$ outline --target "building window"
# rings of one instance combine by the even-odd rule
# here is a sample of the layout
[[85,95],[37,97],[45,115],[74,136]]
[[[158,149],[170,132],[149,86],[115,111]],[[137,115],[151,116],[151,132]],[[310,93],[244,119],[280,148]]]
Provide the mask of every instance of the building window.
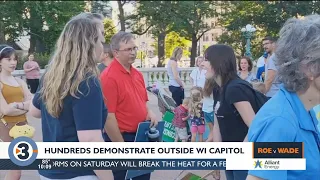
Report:
[[213,28],[217,25],[215,25],[215,21],[212,21],[211,24],[211,28]]
[[216,41],[214,40],[218,37],[218,33],[212,33],[212,41]]
[[205,42],[209,41],[209,36],[206,34],[204,34],[203,37],[203,41]]

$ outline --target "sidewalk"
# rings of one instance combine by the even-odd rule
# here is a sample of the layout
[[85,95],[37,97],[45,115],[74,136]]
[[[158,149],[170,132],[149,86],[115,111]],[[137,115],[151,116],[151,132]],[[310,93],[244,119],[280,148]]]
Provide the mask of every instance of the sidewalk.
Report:
[[[185,175],[189,172],[201,176],[203,176],[209,172],[210,171],[204,170],[202,171],[198,170],[186,171],[181,174],[178,179],[178,175],[183,171],[179,170],[157,170],[159,171],[154,171],[151,176],[151,180],[179,180]],[[42,141],[41,120],[33,118],[29,116],[28,115],[28,119],[30,124],[35,127],[36,131],[34,139],[35,141],[40,142]],[[157,103],[157,98],[153,95],[150,93],[148,93],[149,97],[149,101],[148,104],[149,106],[158,117],[161,117],[161,113],[159,111]],[[22,171],[22,176],[20,180],[40,180],[39,175],[37,171]],[[0,170],[0,180],[4,180],[5,174],[6,173],[4,170]],[[206,179],[208,180],[214,180],[211,176]],[[225,180],[224,176],[223,178],[222,176],[221,180]]]

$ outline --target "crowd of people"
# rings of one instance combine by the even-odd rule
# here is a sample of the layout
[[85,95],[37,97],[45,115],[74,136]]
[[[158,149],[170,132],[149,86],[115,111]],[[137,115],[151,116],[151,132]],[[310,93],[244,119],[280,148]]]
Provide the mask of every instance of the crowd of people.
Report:
[[[250,171],[226,171],[227,180],[294,179],[318,179],[320,170],[320,143],[318,109],[320,102],[320,15],[312,15],[301,19],[289,19],[282,27],[278,41],[267,36],[262,43],[266,52],[262,57],[264,69],[255,75],[252,71],[253,66],[250,58],[244,57],[237,61],[234,51],[230,46],[221,44],[212,45],[205,50],[204,57],[198,57],[196,62],[197,66],[190,75],[192,86],[189,97],[185,97],[184,86],[179,74],[180,69],[176,63],[182,58],[183,50],[178,47],[174,50],[167,66],[169,81],[169,89],[177,106],[173,123],[176,128],[176,141],[187,141],[187,121],[190,121],[191,141],[204,141],[205,124],[209,125],[210,133],[206,142],[304,142],[306,163],[306,171],[285,170],[281,171],[260,170]],[[143,76],[139,71],[132,66],[136,58],[137,48],[132,34],[120,31],[112,37],[110,45],[105,45],[103,19],[100,14],[88,13],[81,13],[70,20],[65,26],[56,44],[56,48],[47,69],[39,82],[39,65],[33,61],[34,56],[30,55],[23,69],[28,73],[27,80],[32,92],[30,92],[27,83],[12,75],[17,65],[17,59],[15,51],[11,46],[0,45],[0,140],[7,142],[13,141],[8,132],[11,128],[19,123],[28,124],[26,113],[42,120],[42,137],[44,142],[134,142],[138,124],[149,119],[152,126],[156,126],[160,119],[148,106],[148,97]],[[81,171],[63,170],[39,170],[41,180],[61,179],[88,180],[102,179],[109,180],[125,180],[126,170],[85,170]],[[5,180],[18,180],[21,176],[21,170],[9,170]],[[150,174],[145,174],[132,179],[143,180],[150,180]],[[257,98],[266,100],[258,103]]]

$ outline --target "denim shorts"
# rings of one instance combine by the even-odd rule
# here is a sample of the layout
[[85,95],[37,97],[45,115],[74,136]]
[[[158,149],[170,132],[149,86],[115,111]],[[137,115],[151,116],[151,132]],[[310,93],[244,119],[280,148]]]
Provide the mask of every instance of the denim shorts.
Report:
[[214,112],[209,113],[205,112],[204,113],[204,118],[207,124],[208,123],[213,123],[214,121]]

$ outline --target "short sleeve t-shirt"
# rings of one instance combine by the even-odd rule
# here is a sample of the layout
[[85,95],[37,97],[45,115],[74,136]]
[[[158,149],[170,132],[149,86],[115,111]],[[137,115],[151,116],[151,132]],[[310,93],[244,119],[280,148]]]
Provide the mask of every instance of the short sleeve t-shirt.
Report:
[[193,69],[190,75],[190,76],[193,80],[193,86],[195,86],[199,87],[204,88],[205,80],[205,76],[206,70],[202,70],[200,71],[198,67],[194,69]]
[[40,68],[37,62],[35,61],[29,61],[29,60],[25,62],[23,66],[24,69],[29,69],[33,67],[38,67],[30,71],[25,73],[26,74],[26,78],[29,79],[39,79],[40,77]]
[[222,139],[222,142],[242,142],[246,136],[248,131],[248,126],[244,122],[239,113],[234,106],[234,102],[235,103],[243,101],[249,101],[255,113],[259,110],[255,100],[255,96],[251,89],[237,82],[243,81],[251,86],[250,83],[238,78],[228,82],[225,86],[221,87],[217,92],[217,90],[213,91],[214,97],[214,112],[217,118],[219,125],[221,135]]
[[312,117],[311,112],[309,112],[305,109],[304,105],[296,93],[290,92],[281,86],[279,92],[263,106],[259,111],[252,122],[248,134],[248,142],[303,142],[304,150],[304,157],[306,160],[306,170],[300,171],[302,170],[250,170],[248,174],[264,179],[273,180],[280,180],[284,179],[293,180],[318,180],[320,171],[320,134],[316,127],[317,121],[315,117]]
[[[77,131],[86,130],[99,130],[103,131],[107,115],[107,110],[103,100],[102,93],[99,81],[96,77],[91,77],[79,84],[79,90],[83,94],[77,93],[78,99],[70,95],[66,96],[63,101],[63,109],[58,118],[55,118],[50,115],[47,110],[45,104],[40,97],[39,91],[40,87],[39,88],[33,99],[33,105],[41,111],[43,142],[79,142],[77,134]],[[79,176],[92,175],[96,174],[91,170],[86,170],[82,171],[72,170],[40,170],[39,174],[47,178],[54,179],[71,179]],[[105,139],[105,133],[103,133]]]
[[185,128],[187,124],[187,121],[184,121],[181,119],[187,117],[188,113],[188,110],[181,105],[177,107],[174,110],[174,118],[172,122],[172,124],[176,127],[181,128]]
[[273,96],[279,91],[281,83],[279,82],[277,72],[278,70],[275,65],[275,61],[276,59],[275,54],[272,54],[266,64],[265,69],[266,67],[265,72],[265,79],[268,79],[268,70],[272,70],[276,71],[276,73],[274,81],[273,81],[269,91],[266,94],[267,97],[271,97]]

